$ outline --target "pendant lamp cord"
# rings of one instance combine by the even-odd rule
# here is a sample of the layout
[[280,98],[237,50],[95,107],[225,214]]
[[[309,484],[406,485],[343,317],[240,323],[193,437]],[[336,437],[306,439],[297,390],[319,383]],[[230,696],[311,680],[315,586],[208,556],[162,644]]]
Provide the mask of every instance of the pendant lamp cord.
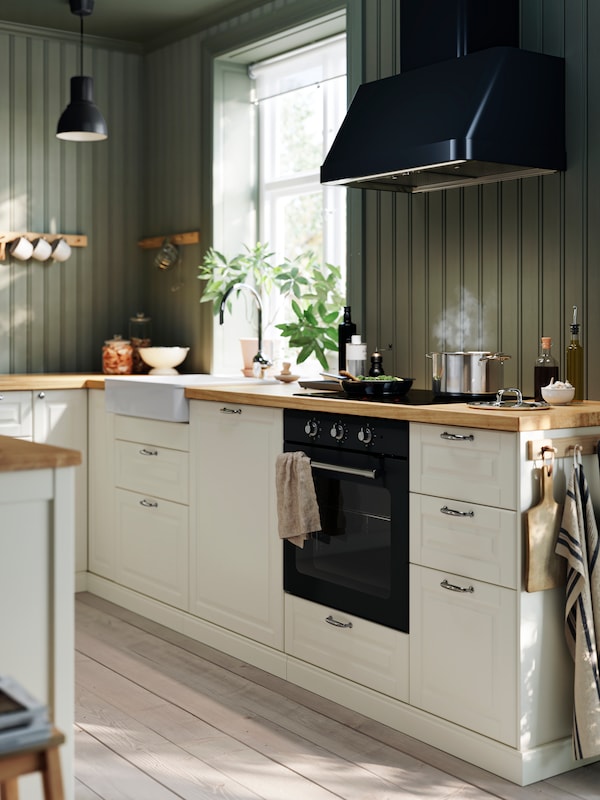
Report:
[[83,15],[80,15],[80,75],[83,76]]

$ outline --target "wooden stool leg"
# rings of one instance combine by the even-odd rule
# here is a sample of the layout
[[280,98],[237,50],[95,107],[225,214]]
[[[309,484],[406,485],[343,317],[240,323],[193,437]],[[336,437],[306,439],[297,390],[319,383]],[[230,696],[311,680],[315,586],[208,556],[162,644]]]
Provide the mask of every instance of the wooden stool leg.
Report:
[[[58,747],[51,747],[47,749],[45,756],[45,766],[43,773],[44,794],[45,800],[64,800],[64,796],[59,755]],[[19,800],[17,795],[16,800]]]

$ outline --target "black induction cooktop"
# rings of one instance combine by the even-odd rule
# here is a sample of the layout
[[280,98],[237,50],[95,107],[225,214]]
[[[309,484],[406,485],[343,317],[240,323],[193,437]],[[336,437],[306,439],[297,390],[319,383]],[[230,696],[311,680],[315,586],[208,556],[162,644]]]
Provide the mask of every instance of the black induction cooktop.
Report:
[[295,396],[306,397],[326,398],[340,400],[351,400],[357,402],[371,403],[375,402],[380,403],[417,406],[424,405],[436,405],[454,403],[464,403],[491,399],[491,395],[436,395],[432,390],[416,389],[411,389],[406,395],[384,395],[376,396],[350,397],[343,391],[308,391],[295,393]]

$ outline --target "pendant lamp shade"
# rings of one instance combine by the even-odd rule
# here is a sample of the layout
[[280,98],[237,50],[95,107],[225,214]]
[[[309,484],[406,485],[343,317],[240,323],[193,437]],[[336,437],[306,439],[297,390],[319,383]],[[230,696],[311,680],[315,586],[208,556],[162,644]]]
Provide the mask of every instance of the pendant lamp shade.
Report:
[[93,78],[83,75],[83,18],[93,12],[94,0],[69,0],[72,13],[80,17],[80,75],[72,77],[70,83],[70,103],[63,112],[59,120],[56,133],[57,138],[64,140],[81,142],[102,140],[107,138],[108,134],[106,122],[93,100]]
[[70,102],[60,117],[57,128],[56,136],[60,139],[72,141],[94,141],[106,139],[108,134],[105,119],[93,101],[93,78],[86,76],[73,76],[71,80],[71,97]]

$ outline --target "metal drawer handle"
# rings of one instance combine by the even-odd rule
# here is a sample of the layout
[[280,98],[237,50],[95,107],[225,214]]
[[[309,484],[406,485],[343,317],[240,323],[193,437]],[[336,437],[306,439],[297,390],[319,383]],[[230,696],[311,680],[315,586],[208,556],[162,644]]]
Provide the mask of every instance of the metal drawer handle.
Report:
[[158,508],[158,502],[154,501],[150,501],[146,499],[143,499],[139,501],[142,506],[150,508]]
[[354,626],[352,622],[347,622],[345,623],[339,620],[337,620],[330,614],[325,620],[327,623],[336,627],[350,629]]
[[462,587],[448,582],[447,579],[441,580],[440,586],[445,589],[456,592],[465,593],[474,593],[474,587],[471,585],[467,587]]
[[452,516],[457,517],[474,517],[474,510],[467,511],[463,511],[452,509],[447,506],[444,506],[440,508],[441,513]]
[[446,432],[440,433],[440,438],[448,440],[457,441],[474,441],[475,438],[473,434],[467,434],[469,435],[452,433]]
[[226,407],[224,407],[220,409],[220,413],[227,414],[239,414],[243,413],[241,409],[234,409]]
[[147,448],[143,448],[138,452],[142,455],[147,456],[158,456],[158,450],[151,450]]

